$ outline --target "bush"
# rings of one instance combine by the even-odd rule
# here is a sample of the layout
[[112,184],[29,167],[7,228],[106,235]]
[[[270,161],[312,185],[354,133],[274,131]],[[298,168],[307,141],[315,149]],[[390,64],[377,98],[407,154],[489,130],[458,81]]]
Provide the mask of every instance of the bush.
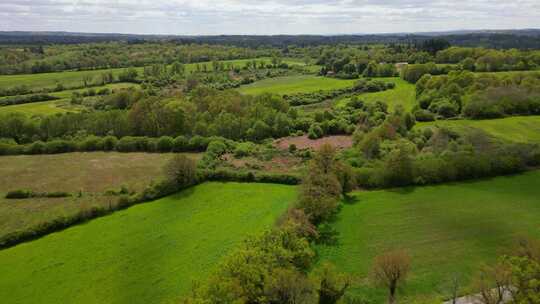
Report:
[[116,149],[116,146],[118,142],[118,139],[114,136],[107,136],[105,137],[104,137],[102,142],[103,150],[106,151],[111,151]]
[[99,151],[103,150],[104,146],[103,143],[103,139],[95,136],[90,136],[85,139],[79,144],[79,149],[82,151]]
[[26,153],[31,154],[41,154],[45,153],[46,149],[46,145],[44,142],[40,141],[36,141],[28,146],[26,150]]
[[52,140],[54,141],[50,141],[45,144],[45,152],[48,154],[52,154],[63,153],[72,152],[76,150],[76,145],[74,142],[63,140]]
[[33,195],[32,191],[19,189],[20,190],[17,190],[9,191],[5,196],[6,199],[24,199],[32,197]]
[[234,152],[233,151],[235,157],[238,158],[249,156],[251,154],[252,154],[254,148],[254,144],[250,143],[251,142],[248,142],[244,143],[240,143],[235,147]]
[[421,109],[414,112],[414,115],[417,121],[423,122],[427,122],[434,121],[435,119],[435,115],[431,112],[427,110]]
[[160,137],[157,142],[157,151],[162,152],[169,152],[173,149],[174,141],[172,137],[166,136],[162,136],[164,137]]
[[317,139],[323,137],[324,133],[324,132],[320,125],[321,124],[312,124],[308,132],[308,138],[311,139]]
[[197,173],[196,168],[197,166],[196,161],[187,157],[184,155],[174,155],[172,159],[165,165],[164,172],[166,177],[168,181],[177,187],[177,189],[182,189],[194,184],[197,182]]
[[189,151],[189,141],[183,136],[177,136],[173,141],[173,152],[182,152]]

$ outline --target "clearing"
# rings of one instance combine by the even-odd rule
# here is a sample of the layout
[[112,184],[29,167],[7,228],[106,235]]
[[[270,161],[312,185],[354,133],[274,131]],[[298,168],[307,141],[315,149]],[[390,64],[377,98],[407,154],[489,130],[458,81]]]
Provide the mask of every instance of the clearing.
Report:
[[[380,101],[388,105],[389,110],[393,110],[398,105],[403,105],[406,111],[410,111],[416,104],[416,96],[415,85],[408,82],[397,77],[390,77],[386,78],[372,78],[386,82],[391,82],[395,84],[395,88],[381,92],[367,93],[357,95],[358,98],[363,101],[368,103]],[[336,103],[338,107],[343,105],[351,99],[349,98],[343,98]]]
[[309,75],[303,75],[301,76],[290,76],[267,79],[255,82],[255,83],[243,86],[238,89],[241,93],[255,95],[265,93],[270,93],[282,95],[301,93],[307,93],[345,88],[353,86],[359,79],[347,80],[343,80],[332,78]]
[[193,281],[205,280],[210,272],[217,266],[221,258],[250,234],[255,234],[271,227],[297,195],[293,186],[262,184],[218,183],[206,183],[154,202],[138,205],[63,231],[51,234],[38,240],[0,251],[0,297],[4,303],[63,303],[68,299],[72,303],[178,303],[180,297],[189,291]]
[[467,132],[472,128],[479,129],[496,138],[512,142],[523,143],[540,143],[540,116],[516,116],[507,118],[483,120],[441,120],[433,122],[419,123],[414,128],[420,128],[428,126],[443,126],[448,127],[459,132]]
[[386,295],[385,290],[373,288],[365,279],[370,270],[374,256],[388,249],[403,248],[410,252],[413,262],[409,280],[402,293],[410,299],[418,299],[418,297],[447,295],[449,290],[445,288],[453,276],[457,275],[462,278],[460,283],[462,287],[467,287],[471,274],[483,263],[493,261],[501,252],[509,247],[517,236],[540,237],[540,171],[532,171],[524,174],[470,182],[455,183],[432,186],[379,191],[359,192],[354,194],[354,204],[345,204],[333,226],[337,232],[338,245],[318,246],[321,261],[330,261],[337,265],[338,269],[356,276],[354,290],[364,292],[377,303],[382,303]]

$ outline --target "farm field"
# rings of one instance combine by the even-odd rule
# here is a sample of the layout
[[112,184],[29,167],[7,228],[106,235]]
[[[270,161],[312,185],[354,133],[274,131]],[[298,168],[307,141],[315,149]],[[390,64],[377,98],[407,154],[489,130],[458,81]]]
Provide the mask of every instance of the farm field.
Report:
[[255,234],[272,226],[278,216],[282,214],[295,196],[295,188],[290,186],[262,184],[218,183],[205,183],[175,195],[153,202],[136,206],[47,236],[35,241],[0,251],[0,296],[4,303],[60,303],[68,299],[74,303],[178,303],[179,297],[188,292],[194,280],[204,280],[217,265],[222,257],[250,234]]
[[[416,105],[416,98],[415,85],[397,77],[389,77],[387,78],[373,78],[375,79],[387,82],[393,82],[396,88],[380,92],[368,93],[357,95],[359,99],[365,102],[373,102],[380,101],[388,105],[390,111],[398,105],[403,105],[406,111],[410,111]],[[337,101],[337,107],[342,106],[351,98],[347,98]]]
[[476,128],[484,131],[493,137],[508,141],[522,143],[540,143],[540,116],[518,116],[505,118],[485,120],[452,120],[423,123],[419,123],[414,128],[420,128],[428,126],[445,126],[460,132],[465,132],[472,128]]
[[320,261],[329,261],[337,265],[338,269],[356,276],[356,283],[352,291],[361,292],[383,303],[386,295],[385,290],[371,288],[365,279],[369,272],[374,256],[388,249],[402,248],[408,250],[412,258],[411,275],[403,291],[409,300],[425,296],[443,296],[449,294],[445,286],[453,276],[458,275],[461,279],[461,286],[467,286],[471,274],[483,263],[492,261],[519,236],[540,237],[540,187],[540,171],[533,171],[525,174],[484,180],[423,187],[380,191],[358,192],[354,194],[355,204],[345,204],[333,226],[338,233],[338,246],[319,246]]
[[308,93],[323,90],[330,90],[351,87],[358,79],[347,80],[343,80],[318,76],[306,75],[302,76],[291,76],[266,79],[244,86],[238,89],[241,93],[255,95],[265,93],[270,93],[282,95],[301,93]]
[[[99,77],[102,73],[111,71],[116,76],[126,69],[124,68],[114,68],[112,69],[81,71],[73,71],[50,73],[31,74],[19,75],[0,75],[0,88],[9,88],[15,86],[25,85],[33,89],[54,88],[58,82],[63,84],[66,87],[80,86],[84,77],[90,77],[93,79]],[[259,61],[263,60],[270,63],[270,58],[259,58],[255,59],[228,60],[220,62],[231,63],[236,66],[244,66],[246,62],[255,60]],[[283,62],[293,65],[303,65],[305,64],[297,60],[284,58]],[[193,63],[194,64],[185,64],[187,72],[195,71],[197,64]],[[206,64],[211,71],[212,69],[211,62],[202,62],[198,64],[201,65]],[[144,67],[137,67],[136,69],[139,74],[143,73]]]
[[[63,216],[68,216],[86,208],[98,205],[108,204],[112,198],[103,195],[106,190],[117,189],[123,185],[134,191],[140,191],[152,181],[161,178],[163,165],[173,154],[126,153],[106,152],[93,152],[89,153],[71,153],[51,155],[34,155],[0,156],[0,167],[3,171],[0,175],[0,236],[16,231],[27,229],[46,221]],[[9,200],[4,198],[7,191],[25,189],[36,191],[64,191],[72,193],[84,192],[82,197],[60,198],[36,198],[20,200]],[[189,154],[196,159],[197,155]]]

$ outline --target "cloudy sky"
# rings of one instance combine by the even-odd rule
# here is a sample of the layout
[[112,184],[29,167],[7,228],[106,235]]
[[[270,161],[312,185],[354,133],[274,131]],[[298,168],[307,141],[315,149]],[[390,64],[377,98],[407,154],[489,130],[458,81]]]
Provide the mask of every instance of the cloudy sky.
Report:
[[337,34],[439,31],[465,29],[493,29],[540,28],[540,0],[349,0],[137,0],[0,0],[0,30],[55,31],[155,34],[186,34],[190,35],[209,34]]

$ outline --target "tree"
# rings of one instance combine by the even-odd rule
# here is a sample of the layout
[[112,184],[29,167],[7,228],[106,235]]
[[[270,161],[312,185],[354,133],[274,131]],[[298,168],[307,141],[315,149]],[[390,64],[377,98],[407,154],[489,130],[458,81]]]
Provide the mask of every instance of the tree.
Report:
[[319,304],[334,304],[338,302],[344,295],[346,291],[350,285],[350,279],[345,275],[341,274],[336,271],[334,266],[328,263],[324,263],[322,267],[317,276],[319,284],[318,283]]
[[195,183],[197,179],[197,175],[196,168],[197,166],[196,161],[184,155],[177,155],[172,156],[172,159],[167,162],[164,168],[164,172],[167,179],[172,183],[179,188],[184,188],[191,185]]
[[313,303],[315,297],[313,284],[308,279],[305,275],[294,269],[280,268],[275,269],[265,285],[265,293],[270,303],[281,304],[308,304]]
[[473,285],[473,290],[477,290],[479,293],[477,297],[479,302],[483,304],[499,304],[503,303],[508,293],[511,280],[511,270],[509,266],[501,261],[492,266],[483,266],[477,275],[473,280],[472,287]]
[[373,277],[375,282],[387,288],[389,292],[388,301],[389,304],[395,303],[397,287],[400,283],[406,280],[410,267],[410,258],[407,252],[403,250],[396,250],[383,253],[375,258],[373,268]]

